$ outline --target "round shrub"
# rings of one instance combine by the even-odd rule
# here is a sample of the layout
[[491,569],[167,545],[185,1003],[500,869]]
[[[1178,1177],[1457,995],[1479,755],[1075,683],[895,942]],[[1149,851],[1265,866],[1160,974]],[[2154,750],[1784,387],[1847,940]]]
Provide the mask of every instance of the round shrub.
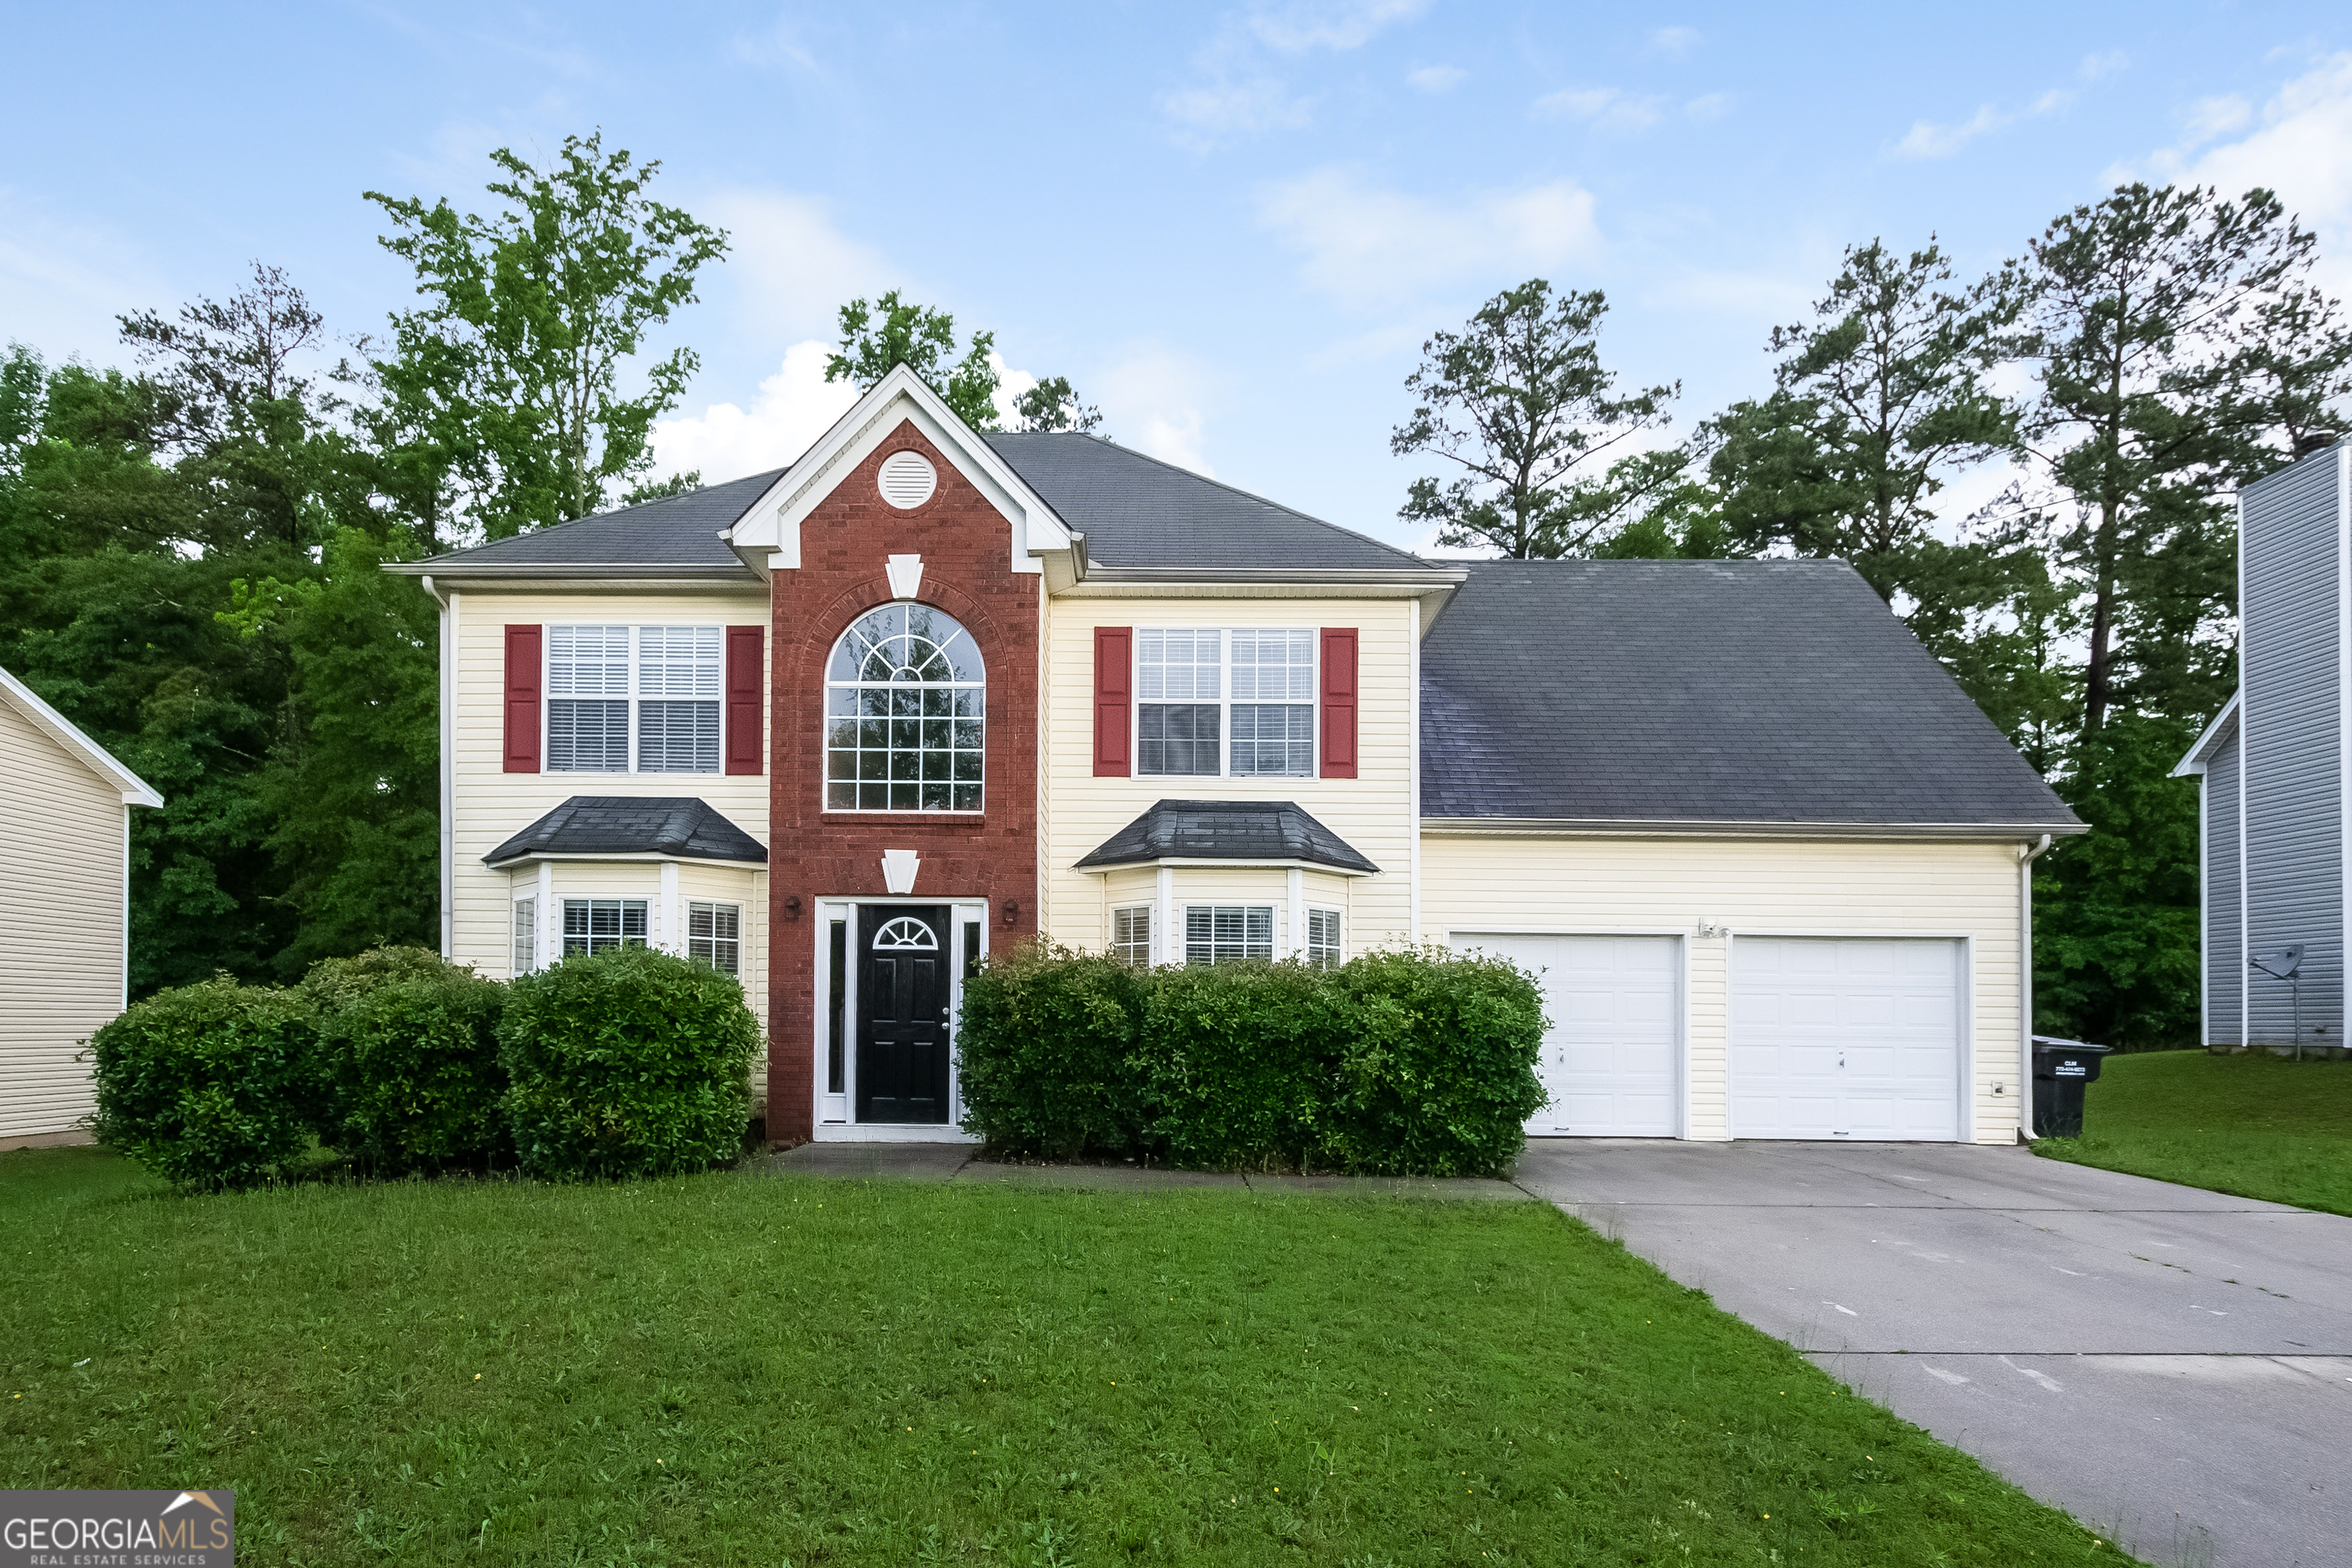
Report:
[[300,997],[286,990],[244,986],[226,977],[163,992],[132,1005],[97,1032],[89,1042],[97,1089],[96,1138],[183,1189],[204,1191],[250,1187],[283,1175],[309,1148],[321,1105],[321,1089],[312,1058],[309,1011]]
[[1544,1026],[1541,994],[1532,978],[1506,961],[1450,953],[1389,951],[1364,954],[1328,975],[1343,1016],[1321,1130],[1321,1158],[1338,1168],[1370,1173],[1411,1173],[1440,1176],[1501,1174],[1524,1149],[1524,1122],[1548,1101],[1536,1072]]
[[756,1023],[733,976],[650,949],[626,948],[572,957],[511,983],[497,1035],[510,1083],[505,1101],[518,1163],[526,1173],[545,1179],[626,1178],[695,1170],[732,1161],[741,1150],[749,1113],[748,1076],[759,1041]]
[[1296,963],[1254,963],[1159,969],[1150,974],[1141,1037],[1133,1066],[1150,1108],[1147,1133],[1154,1151],[1178,1165],[1205,1168],[1297,1169],[1318,1162],[1319,1112],[1327,1093],[1328,1058],[1337,1048],[1340,1023],[1327,973]]
[[327,1088],[321,1137],[371,1174],[487,1167],[509,1149],[503,1102],[509,1083],[496,1036],[506,988],[420,948],[388,948],[315,964],[299,989],[313,1005],[319,1066]]
[[1142,1092],[1126,1065],[1143,1013],[1139,971],[1112,958],[1029,942],[989,960],[965,982],[958,1032],[960,1084],[965,1110],[962,1124],[996,1153],[1067,1160],[1091,1153],[1125,1153],[1137,1143],[1145,1118]]

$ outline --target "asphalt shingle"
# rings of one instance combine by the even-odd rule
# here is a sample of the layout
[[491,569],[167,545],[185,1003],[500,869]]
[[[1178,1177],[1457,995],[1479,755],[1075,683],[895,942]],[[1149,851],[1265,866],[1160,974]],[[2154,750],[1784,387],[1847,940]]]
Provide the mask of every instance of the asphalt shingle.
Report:
[[484,862],[494,867],[529,856],[659,854],[687,859],[765,864],[768,850],[735,824],[697,797],[572,797],[568,799],[485,856]]
[[1859,576],[1842,562],[1463,562],[1470,575],[1429,631],[1423,646],[1423,817],[2078,828],[2077,819]]
[[1266,802],[1160,800],[1077,863],[1076,868],[1098,868],[1141,864],[1166,858],[1301,862],[1357,873],[1376,873],[1378,867],[1293,802]]

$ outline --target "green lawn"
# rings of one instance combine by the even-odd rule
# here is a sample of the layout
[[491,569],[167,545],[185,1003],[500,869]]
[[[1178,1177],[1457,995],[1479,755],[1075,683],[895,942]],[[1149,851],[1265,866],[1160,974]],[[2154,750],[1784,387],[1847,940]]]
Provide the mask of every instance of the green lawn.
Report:
[[2221,1057],[2197,1050],[2111,1057],[2098,1080],[2086,1087],[2084,1139],[2039,1141],[2038,1153],[2235,1194],[2352,1215],[2352,1062],[2284,1059],[2263,1053]]
[[1171,1192],[1128,1195],[722,1174],[644,1185],[560,1188],[499,1183],[302,1187],[242,1197],[174,1198],[112,1157],[89,1150],[0,1154],[0,1487],[232,1487],[249,1563],[1247,1564],[2047,1564],[2121,1561],[2088,1531],[1874,1406],[1548,1205]]

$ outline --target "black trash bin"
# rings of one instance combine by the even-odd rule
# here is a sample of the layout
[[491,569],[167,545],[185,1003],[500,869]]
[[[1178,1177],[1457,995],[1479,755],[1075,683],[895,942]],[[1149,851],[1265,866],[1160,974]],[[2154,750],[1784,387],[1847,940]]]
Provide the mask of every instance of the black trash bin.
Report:
[[2099,1078],[2103,1058],[2113,1047],[2036,1035],[2032,1037],[2033,1130],[2037,1137],[2079,1137],[2083,1133],[2084,1085]]

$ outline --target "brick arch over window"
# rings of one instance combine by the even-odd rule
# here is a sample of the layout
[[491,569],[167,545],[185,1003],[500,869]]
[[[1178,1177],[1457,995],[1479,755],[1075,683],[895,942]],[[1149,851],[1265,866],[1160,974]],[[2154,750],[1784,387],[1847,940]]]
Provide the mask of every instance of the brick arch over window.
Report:
[[893,601],[858,616],[835,641],[824,670],[825,809],[902,812],[977,812],[982,808],[986,689],[985,661],[969,630],[942,609],[920,602]]
[[[838,477],[802,523],[800,565],[771,575],[771,770],[769,1136],[793,1142],[812,1135],[818,1041],[816,900],[888,898],[880,862],[886,849],[914,850],[920,858],[914,895],[920,901],[985,900],[991,950],[1013,944],[1037,931],[1038,721],[1044,579],[1012,570],[1012,524],[912,424],[902,424]],[[973,640],[984,667],[983,801],[979,812],[827,810],[825,805],[825,668],[841,633],[865,614],[894,602],[886,566],[892,554],[921,556],[920,601],[959,622]],[[939,487],[923,507],[902,512],[882,500],[876,479],[881,461],[897,450],[917,450],[935,464]]]

